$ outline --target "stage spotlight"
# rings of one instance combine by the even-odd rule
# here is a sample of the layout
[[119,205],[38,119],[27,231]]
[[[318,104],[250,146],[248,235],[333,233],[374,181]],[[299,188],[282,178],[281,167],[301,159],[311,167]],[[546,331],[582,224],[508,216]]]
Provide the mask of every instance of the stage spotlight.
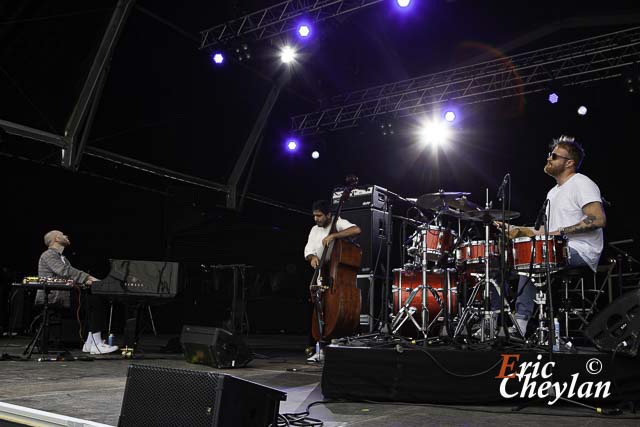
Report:
[[298,146],[298,142],[294,139],[290,139],[288,140],[287,141],[287,145],[286,143],[287,148],[289,151],[293,151],[297,150]]
[[282,62],[288,64],[294,61],[296,57],[296,52],[294,48],[288,45],[286,45],[281,49],[280,56]]
[[419,132],[420,141],[426,145],[435,145],[433,146],[441,145],[446,143],[450,135],[450,131],[448,127],[445,123],[432,121],[424,124],[422,128]]
[[307,38],[310,36],[311,30],[309,25],[305,24],[302,24],[298,26],[298,32],[299,36],[303,38]]
[[553,104],[555,104],[559,101],[559,97],[556,92],[551,92],[548,97],[548,101]]
[[449,122],[453,122],[455,120],[456,116],[455,112],[453,111],[446,111],[444,115],[445,120]]
[[582,105],[577,109],[577,113],[582,116],[586,115],[587,113],[587,107],[583,105]]
[[212,57],[214,63],[219,65],[223,63],[224,61],[224,57],[222,53],[218,52],[216,52]]
[[408,7],[411,2],[411,0],[396,0],[397,5],[402,8],[404,8]]
[[311,155],[312,158],[314,159],[318,159],[320,155],[318,151],[313,151]]

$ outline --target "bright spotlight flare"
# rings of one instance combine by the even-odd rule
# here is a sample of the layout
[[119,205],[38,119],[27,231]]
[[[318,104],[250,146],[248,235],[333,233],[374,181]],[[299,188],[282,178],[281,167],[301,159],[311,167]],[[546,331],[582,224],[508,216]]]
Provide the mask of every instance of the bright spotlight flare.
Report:
[[320,156],[319,152],[318,151],[314,151],[311,153],[311,157],[314,159],[318,159]]
[[297,149],[298,145],[297,141],[294,139],[289,139],[286,144],[287,149],[290,151],[294,151]]
[[297,54],[296,50],[292,47],[288,45],[286,45],[281,49],[280,54],[280,58],[283,63],[288,64],[292,62],[296,59],[296,54]]
[[577,109],[577,113],[582,116],[586,115],[587,113],[587,107],[583,105],[582,105]]
[[408,7],[411,2],[411,0],[396,0],[397,5],[402,8]]
[[445,123],[433,121],[425,123],[422,128],[419,132],[420,141],[425,145],[433,145],[435,146],[444,144],[447,142],[450,135],[450,131],[448,127]]
[[449,122],[453,122],[455,120],[456,116],[455,112],[453,111],[446,111],[444,115],[445,120]]
[[300,24],[298,28],[298,33],[300,37],[305,38],[309,37],[309,36],[311,32],[310,26],[306,24]]
[[223,63],[224,61],[224,57],[222,53],[218,52],[216,52],[212,57],[214,63],[219,65]]
[[559,100],[559,96],[554,92],[548,95],[548,101],[553,104],[556,104]]

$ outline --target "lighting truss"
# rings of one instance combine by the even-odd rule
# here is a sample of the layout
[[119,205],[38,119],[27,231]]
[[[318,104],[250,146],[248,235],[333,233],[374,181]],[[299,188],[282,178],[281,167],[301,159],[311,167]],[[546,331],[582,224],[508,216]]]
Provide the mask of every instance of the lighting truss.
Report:
[[288,0],[210,28],[201,32],[201,44],[200,49],[206,48],[238,38],[253,40],[267,39],[296,29],[297,19],[304,17],[310,23],[320,22],[324,20],[348,13],[382,2],[384,0]]
[[314,112],[293,116],[291,120],[291,132],[301,135],[309,135],[356,126],[363,119],[369,119],[382,115],[409,116],[428,112],[446,102],[454,102],[458,106],[492,101],[546,90],[550,82],[567,86],[622,76],[622,69],[640,61],[640,26],[629,29],[507,57],[356,91],[333,98],[329,107]]

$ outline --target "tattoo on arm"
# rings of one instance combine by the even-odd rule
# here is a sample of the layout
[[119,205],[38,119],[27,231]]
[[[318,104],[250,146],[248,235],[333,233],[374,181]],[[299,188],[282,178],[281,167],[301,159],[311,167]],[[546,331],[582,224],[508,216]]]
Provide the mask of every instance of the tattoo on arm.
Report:
[[588,215],[588,216],[584,218],[581,222],[575,225],[567,227],[563,231],[568,234],[573,234],[582,233],[594,230],[600,228],[596,223],[596,216],[592,215]]

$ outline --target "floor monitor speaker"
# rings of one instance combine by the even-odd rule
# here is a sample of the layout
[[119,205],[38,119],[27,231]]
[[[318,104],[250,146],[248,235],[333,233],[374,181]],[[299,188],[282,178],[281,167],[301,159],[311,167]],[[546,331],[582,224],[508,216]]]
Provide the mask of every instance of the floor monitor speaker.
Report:
[[220,328],[184,325],[180,339],[186,361],[190,363],[204,364],[218,368],[232,368],[245,366],[253,359],[253,354],[241,335],[234,334],[229,331]]
[[604,351],[610,351],[636,357],[640,343],[640,289],[634,291],[628,292],[619,297],[595,316],[585,330],[585,336],[590,339],[597,348]]
[[245,427],[277,425],[280,401],[286,400],[286,393],[266,386],[221,373],[132,364],[128,369],[123,401],[118,427],[160,426],[219,427]]

